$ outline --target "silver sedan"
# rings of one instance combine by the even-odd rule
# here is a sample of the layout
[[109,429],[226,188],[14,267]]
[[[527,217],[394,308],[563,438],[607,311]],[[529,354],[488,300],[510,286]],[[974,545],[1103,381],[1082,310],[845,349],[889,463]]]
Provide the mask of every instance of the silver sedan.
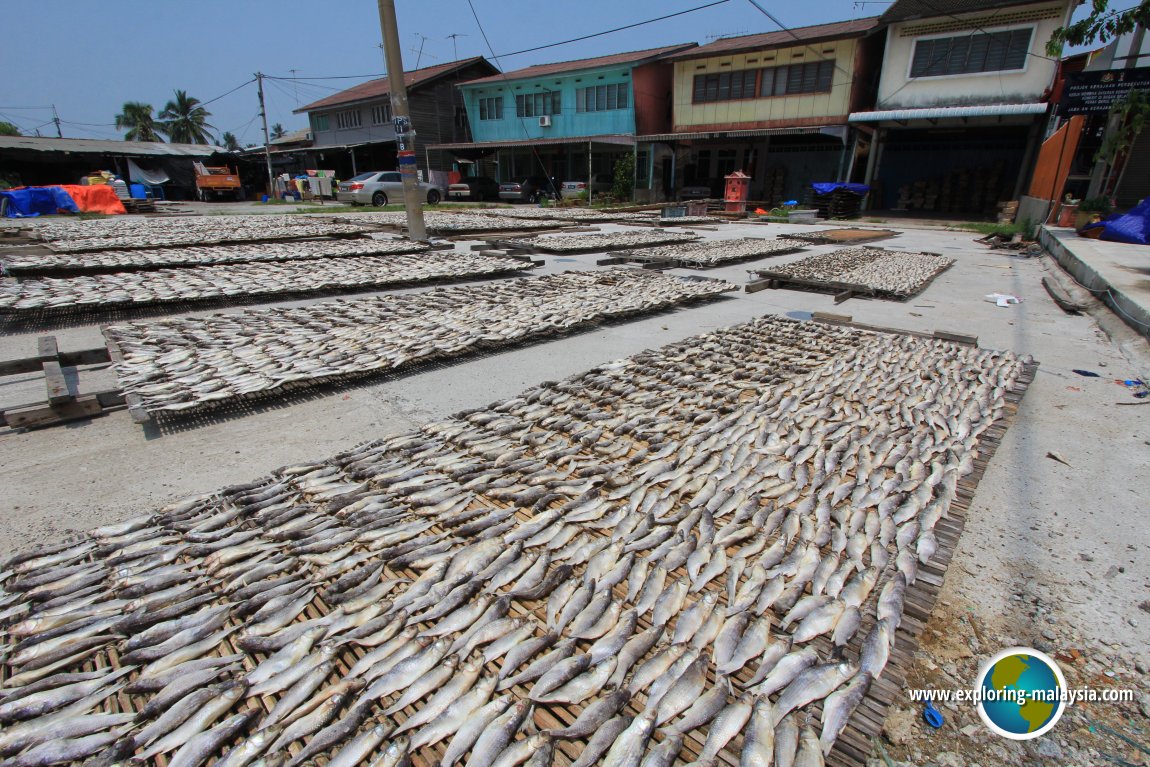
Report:
[[[386,206],[390,201],[402,205],[403,197],[403,186],[401,174],[397,171],[377,171],[360,174],[347,181],[340,182],[336,197],[338,201],[364,205],[369,204],[379,207]],[[431,184],[420,181],[418,185],[421,197],[430,205],[438,204],[442,196],[440,190]]]

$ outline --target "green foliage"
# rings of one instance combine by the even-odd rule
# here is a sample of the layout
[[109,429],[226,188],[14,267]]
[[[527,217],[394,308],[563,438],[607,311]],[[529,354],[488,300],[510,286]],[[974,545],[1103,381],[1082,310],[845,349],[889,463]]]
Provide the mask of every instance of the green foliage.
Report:
[[1024,239],[1033,239],[1036,227],[1032,221],[1024,220],[1009,224],[1005,224],[986,222],[969,222],[954,224],[955,228],[977,232],[986,235],[998,235],[1004,238],[1011,238],[1016,234],[1022,234]]
[[286,131],[280,122],[272,125],[270,132],[270,136],[272,140],[277,140],[286,135]]
[[160,126],[155,121],[152,105],[141,102],[125,102],[121,108],[121,112],[115,116],[114,120],[116,129],[126,131],[124,138],[127,141],[157,142],[162,140],[158,134]]
[[1128,151],[1150,118],[1150,103],[1144,91],[1131,90],[1125,99],[1114,103],[1111,107],[1110,115],[1119,117],[1118,129],[1109,132],[1095,156],[1096,161],[1101,160],[1112,164],[1117,156]]
[[18,136],[22,135],[17,126],[9,122],[0,121],[0,136]]
[[634,188],[634,176],[635,172],[634,157],[632,153],[626,153],[614,164],[614,181],[612,191],[612,196],[621,201],[631,201]]
[[241,148],[235,135],[230,132],[224,132],[221,137],[222,144],[228,151],[239,151]]
[[1100,197],[1088,198],[1082,200],[1078,207],[1078,211],[1095,213],[1108,214],[1113,211],[1113,207],[1109,198],[1100,195]]
[[164,121],[157,127],[163,132],[167,134],[172,142],[190,144],[209,144],[213,140],[209,129],[213,128],[206,120],[212,115],[201,104],[200,100],[187,95],[186,91],[174,90],[175,98],[168,101],[159,117]]
[[1150,0],[1143,0],[1137,6],[1117,11],[1109,11],[1109,0],[1093,0],[1090,4],[1091,12],[1086,18],[1055,30],[1047,44],[1047,54],[1056,57],[1061,56],[1063,45],[1090,45],[1096,42],[1105,42],[1132,31],[1139,24],[1150,25]]

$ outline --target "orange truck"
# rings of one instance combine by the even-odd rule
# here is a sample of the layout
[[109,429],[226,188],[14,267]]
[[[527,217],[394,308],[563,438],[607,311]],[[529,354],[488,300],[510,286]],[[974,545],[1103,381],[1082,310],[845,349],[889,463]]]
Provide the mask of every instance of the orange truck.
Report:
[[226,166],[206,166],[196,161],[193,165],[195,172],[196,195],[198,199],[205,202],[227,196],[237,201],[243,200],[244,195],[239,174],[236,169]]

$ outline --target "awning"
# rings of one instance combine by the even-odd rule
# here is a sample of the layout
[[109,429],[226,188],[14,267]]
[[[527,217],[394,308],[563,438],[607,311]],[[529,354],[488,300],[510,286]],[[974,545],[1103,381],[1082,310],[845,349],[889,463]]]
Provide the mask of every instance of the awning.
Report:
[[584,145],[588,143],[627,146],[633,146],[636,141],[636,136],[625,134],[600,135],[577,137],[555,137],[501,141],[457,143],[447,143],[427,146],[428,150],[496,150],[502,148],[529,146],[542,146],[571,144]]
[[852,113],[849,117],[850,123],[889,121],[929,120],[991,116],[1037,115],[1047,113],[1048,103],[1026,103],[1024,104],[1007,104],[949,107],[916,108]]
[[833,136],[841,140],[846,135],[846,126],[838,125],[834,126],[812,126],[752,129],[723,131],[689,132],[644,135],[638,137],[638,141],[649,141],[660,142],[699,139],[719,139],[784,135],[820,134]]

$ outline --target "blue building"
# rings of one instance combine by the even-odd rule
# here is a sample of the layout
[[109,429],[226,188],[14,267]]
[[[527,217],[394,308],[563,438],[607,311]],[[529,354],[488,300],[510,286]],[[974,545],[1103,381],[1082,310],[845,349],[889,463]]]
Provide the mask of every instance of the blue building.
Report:
[[[544,64],[469,81],[459,85],[474,141],[439,145],[433,148],[450,151],[464,164],[474,164],[473,173],[491,176],[501,181],[519,180],[530,175],[545,175],[559,182],[610,173],[621,154],[636,152],[636,135],[665,132],[669,129],[673,68],[662,58],[695,47],[694,42],[579,60]],[[643,158],[636,158],[639,170],[648,167]]]

